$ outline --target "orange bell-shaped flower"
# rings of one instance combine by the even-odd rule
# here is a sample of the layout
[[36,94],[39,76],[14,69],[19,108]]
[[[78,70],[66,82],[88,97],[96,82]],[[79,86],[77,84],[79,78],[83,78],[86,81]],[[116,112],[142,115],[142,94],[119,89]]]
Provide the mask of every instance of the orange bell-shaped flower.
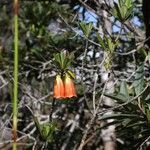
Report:
[[62,80],[60,75],[57,75],[54,83],[54,98],[58,99],[63,98],[64,98],[64,87],[63,80]]
[[65,89],[65,98],[68,98],[77,97],[74,84],[73,81],[70,76],[66,74],[65,77],[64,85]]

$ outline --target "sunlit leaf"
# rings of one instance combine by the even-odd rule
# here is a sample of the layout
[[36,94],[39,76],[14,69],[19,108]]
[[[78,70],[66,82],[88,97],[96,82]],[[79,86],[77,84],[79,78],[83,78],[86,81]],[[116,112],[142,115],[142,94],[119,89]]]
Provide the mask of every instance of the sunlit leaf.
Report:
[[103,50],[104,49],[106,52],[107,50],[107,48],[103,40],[99,34],[97,32],[97,38]]
[[74,79],[75,79],[75,75],[71,70],[67,70],[67,73]]
[[92,30],[93,26],[93,24],[91,23],[86,24],[85,22],[82,22],[79,24],[85,36],[88,38]]

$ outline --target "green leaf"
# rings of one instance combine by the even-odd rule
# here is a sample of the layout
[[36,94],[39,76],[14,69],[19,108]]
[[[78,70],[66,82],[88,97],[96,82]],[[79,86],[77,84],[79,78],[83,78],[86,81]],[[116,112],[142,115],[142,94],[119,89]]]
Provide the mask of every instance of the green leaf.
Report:
[[66,58],[64,52],[62,52],[60,53],[61,63],[61,69],[64,69],[64,62]]
[[66,51],[61,51],[60,53],[54,54],[54,60],[55,66],[56,64],[58,68],[64,72],[66,72],[69,67],[70,67],[73,60],[73,55],[74,57],[73,53],[70,54]]
[[133,5],[132,0],[126,0],[125,3],[125,4],[127,7],[128,8],[132,7]]
[[61,61],[60,56],[59,58],[59,53],[55,54],[54,55],[54,60],[60,63]]
[[71,61],[67,58],[65,58],[63,64],[63,69],[65,70],[71,65]]
[[87,29],[87,38],[89,36],[92,30],[93,26],[94,25],[90,22],[89,24],[88,22]]
[[128,9],[125,16],[125,20],[127,20],[132,16],[133,6],[129,8]]
[[116,3],[114,3],[115,6],[113,10],[112,11],[113,15],[119,20],[122,20],[122,18],[119,5]]
[[143,92],[141,100],[142,98],[144,102],[145,101],[147,101],[145,102],[150,103],[150,86]]
[[71,52],[69,56],[68,57],[71,61],[74,60],[75,56],[74,55],[75,52]]
[[88,38],[92,30],[93,26],[93,24],[91,23],[86,24],[85,22],[82,22],[79,24],[85,36]]
[[111,52],[113,52],[115,48],[116,45],[113,43],[111,38],[107,38],[108,50]]
[[83,22],[82,22],[79,24],[84,34],[86,34],[86,24]]
[[139,115],[129,114],[112,114],[110,115],[105,115],[100,118],[100,120],[114,119],[118,119],[127,118],[132,118],[139,117]]
[[107,51],[107,48],[103,40],[99,34],[97,32],[97,38],[103,50]]
[[150,104],[147,104],[148,108],[146,110],[146,115],[149,125],[150,123]]
[[42,139],[45,141],[52,142],[54,138],[54,133],[56,129],[56,123],[55,125],[52,121],[51,123],[45,123],[41,125],[40,124],[40,128],[41,132],[40,131]]
[[139,123],[137,119],[136,122],[133,123],[126,126],[126,128],[130,128],[134,127],[135,129],[136,125],[138,127],[142,125],[142,127],[145,123],[146,122],[141,122],[140,120]]
[[61,68],[61,61],[60,54],[58,53],[54,55],[54,61],[59,68]]
[[127,20],[131,16],[133,9],[133,4],[131,0],[125,0],[127,1],[123,0],[119,0],[118,4],[116,3],[114,3],[115,7],[113,8],[112,13],[115,17],[121,21],[123,21],[123,22]]
[[121,121],[120,120],[116,120],[105,124],[102,126],[96,129],[100,130],[106,128],[110,126],[115,125],[119,123],[121,123]]
[[71,70],[67,70],[67,72],[69,75],[70,76],[74,79],[75,79],[75,75]]
[[35,125],[37,129],[41,136],[42,133],[41,132],[41,126],[39,122],[37,117],[35,116],[33,116],[33,118]]
[[118,93],[124,95],[125,99],[129,99],[129,93],[127,88],[127,84],[124,80],[123,82],[121,82],[120,88],[120,92]]
[[149,51],[146,57],[146,59],[150,65],[150,53]]
[[141,93],[144,88],[144,63],[142,63],[137,70],[135,74],[135,78],[133,83],[134,91],[135,89],[135,94],[138,95]]
[[112,99],[116,100],[120,103],[122,103],[128,101],[129,99],[123,94],[122,93],[116,94],[108,93],[110,94],[105,93],[104,95]]

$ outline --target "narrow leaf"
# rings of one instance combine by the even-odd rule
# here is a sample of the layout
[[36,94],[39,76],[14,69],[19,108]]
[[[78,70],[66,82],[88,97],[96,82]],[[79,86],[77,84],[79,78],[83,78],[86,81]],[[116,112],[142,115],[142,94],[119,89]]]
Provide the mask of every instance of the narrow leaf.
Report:
[[97,38],[103,50],[107,51],[107,48],[103,40],[99,34],[97,32]]
[[139,115],[129,114],[112,114],[110,115],[105,115],[100,118],[100,120],[114,119],[116,119],[114,118],[118,119],[121,118],[119,119],[126,118],[132,118],[139,117]]
[[137,70],[135,75],[135,79],[133,83],[133,86],[135,90],[136,95],[139,95],[142,91],[144,88],[144,63],[142,63],[142,64]]
[[124,95],[125,99],[129,99],[129,95],[127,87],[127,84],[124,80],[122,83],[121,81],[120,90],[120,94]]

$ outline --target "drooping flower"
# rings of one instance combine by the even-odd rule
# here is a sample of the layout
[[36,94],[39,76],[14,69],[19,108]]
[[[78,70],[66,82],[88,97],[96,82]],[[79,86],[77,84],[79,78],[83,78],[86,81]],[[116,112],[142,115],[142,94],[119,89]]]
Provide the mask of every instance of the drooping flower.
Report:
[[54,98],[58,99],[63,98],[64,98],[64,87],[63,80],[62,80],[60,75],[57,75],[54,83]]
[[65,90],[65,98],[68,98],[77,97],[74,84],[72,79],[71,78],[67,73],[65,76],[64,84]]

